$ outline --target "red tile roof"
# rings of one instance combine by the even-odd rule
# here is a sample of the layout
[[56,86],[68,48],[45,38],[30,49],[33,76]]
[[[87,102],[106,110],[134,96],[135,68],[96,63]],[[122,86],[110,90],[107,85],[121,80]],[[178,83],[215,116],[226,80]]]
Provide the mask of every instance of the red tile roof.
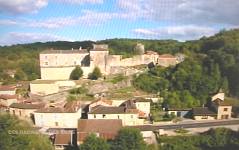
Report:
[[6,100],[9,99],[17,99],[18,96],[16,95],[11,95],[5,94],[1,94],[0,97],[0,99]]
[[92,101],[91,104],[96,103],[101,101],[102,102],[109,105],[112,105],[113,101],[112,100],[100,99],[98,100]]
[[160,57],[158,58],[176,58],[176,57],[170,54],[163,54],[158,56]]
[[73,143],[72,138],[72,134],[68,133],[63,133],[65,134],[56,134],[55,136],[54,145],[72,145]]
[[14,91],[16,88],[16,86],[8,85],[1,85],[0,87],[0,91]]
[[78,111],[81,107],[81,104],[79,102],[73,101],[75,102],[69,102],[65,104],[63,108],[59,107],[54,107],[42,108],[36,111],[36,113],[74,113]]
[[148,50],[148,52],[147,50],[145,54],[148,55],[158,55],[158,53],[154,51]]
[[13,103],[8,107],[12,108],[25,109],[39,109],[45,106],[43,105],[45,104],[36,104],[22,103]]
[[77,134],[78,132],[77,139],[78,141],[82,141],[91,133],[95,133],[99,134],[100,137],[106,139],[114,139],[118,132],[122,127],[122,120],[120,119],[106,119],[108,120],[102,119],[81,119],[78,121],[78,125]]

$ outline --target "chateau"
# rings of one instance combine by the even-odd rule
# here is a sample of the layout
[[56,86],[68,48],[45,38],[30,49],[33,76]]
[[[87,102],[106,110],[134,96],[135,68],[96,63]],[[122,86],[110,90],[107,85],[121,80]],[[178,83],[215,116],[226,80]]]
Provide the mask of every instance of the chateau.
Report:
[[156,52],[152,51],[144,51],[144,45],[138,43],[135,48],[136,55],[130,58],[125,58],[121,55],[110,55],[109,52],[108,45],[103,44],[93,45],[93,49],[89,51],[80,48],[76,50],[75,49],[69,50],[46,50],[40,53],[40,57],[41,79],[44,80],[68,80],[70,75],[72,71],[76,66],[80,66],[83,71],[84,77],[87,77],[89,73],[91,73],[95,67],[99,67],[101,71],[104,75],[115,74],[121,73],[127,75],[127,67],[131,67],[141,65],[147,65],[151,63],[156,65],[160,65],[166,67],[171,65],[175,65],[180,62],[180,58],[173,56],[169,54],[160,55]]

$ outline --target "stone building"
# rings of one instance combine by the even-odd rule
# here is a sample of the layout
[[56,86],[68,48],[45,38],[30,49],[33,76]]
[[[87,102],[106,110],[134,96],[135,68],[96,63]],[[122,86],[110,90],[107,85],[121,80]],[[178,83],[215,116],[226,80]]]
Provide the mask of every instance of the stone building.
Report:
[[122,122],[123,126],[137,125],[144,124],[144,119],[139,119],[139,113],[137,109],[129,109],[125,107],[116,107],[100,106],[96,106],[95,108],[91,110],[88,114],[88,119],[107,119],[105,120],[113,119],[117,119],[122,120]]
[[110,119],[106,120],[102,119],[81,119],[78,121],[77,136],[77,144],[82,144],[85,138],[89,135],[93,133],[102,138],[106,140],[112,140],[117,136],[118,132],[122,127],[122,121],[118,119]]
[[53,107],[43,108],[39,109],[34,112],[35,125],[39,127],[58,128],[77,128],[77,123],[79,118],[80,119],[81,118],[82,110],[81,104],[77,102],[69,102],[65,104],[63,108],[57,107]]
[[102,44],[97,44],[99,45],[94,44],[92,49],[88,52],[86,49],[82,49],[74,50],[76,49],[68,50],[46,50],[41,53],[40,54],[41,79],[46,80],[68,80],[73,69],[77,66],[81,66],[83,71],[84,77],[87,77],[89,73],[91,73],[95,67],[99,67],[102,73],[106,75],[112,74],[112,70],[118,67],[128,67],[152,63],[160,65],[166,67],[171,65],[175,65],[179,62],[175,56],[169,55],[159,55],[158,53],[151,51],[144,51],[144,46],[139,43],[136,46],[135,50],[138,54],[130,58],[123,58],[122,55],[109,55],[108,45]]

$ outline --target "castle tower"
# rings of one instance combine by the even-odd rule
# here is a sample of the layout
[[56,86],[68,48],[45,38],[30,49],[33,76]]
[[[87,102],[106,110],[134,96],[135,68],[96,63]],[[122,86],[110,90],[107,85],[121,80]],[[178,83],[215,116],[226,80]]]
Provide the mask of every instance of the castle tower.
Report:
[[145,52],[144,45],[141,43],[137,43],[134,49],[135,54],[139,55],[143,55]]
[[99,68],[103,74],[107,74],[107,59],[109,54],[108,45],[104,44],[94,44],[93,47],[94,48],[90,50],[90,64],[92,68],[96,67],[100,67]]

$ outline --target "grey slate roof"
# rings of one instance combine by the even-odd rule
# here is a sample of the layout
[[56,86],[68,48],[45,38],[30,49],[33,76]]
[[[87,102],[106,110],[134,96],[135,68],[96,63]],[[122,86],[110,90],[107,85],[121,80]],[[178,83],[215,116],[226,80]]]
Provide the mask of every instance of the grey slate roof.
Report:
[[126,113],[131,114],[129,113],[133,114],[136,113],[137,115],[138,111],[135,109],[128,109],[124,107],[112,107],[98,106],[99,107],[95,107],[91,112],[88,113],[91,114],[124,114]]
[[87,53],[89,52],[85,49],[80,49],[82,50],[45,50],[40,53],[41,54],[78,54],[76,53],[80,54],[83,53]]
[[197,108],[193,108],[193,114],[194,116],[209,115],[218,115],[216,113],[212,111],[207,107],[195,107]]
[[45,106],[43,105],[45,104],[36,104],[22,103],[13,103],[8,107],[12,108],[27,109],[39,109]]

